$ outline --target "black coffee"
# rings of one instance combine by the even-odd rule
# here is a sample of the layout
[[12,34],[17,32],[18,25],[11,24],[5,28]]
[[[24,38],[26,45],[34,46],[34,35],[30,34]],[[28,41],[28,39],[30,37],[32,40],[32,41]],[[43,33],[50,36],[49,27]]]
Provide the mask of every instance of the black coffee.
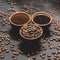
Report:
[[29,16],[23,13],[18,13],[14,15],[13,15],[11,19],[11,20],[13,23],[18,25],[27,23],[28,19],[29,21]]
[[34,19],[34,23],[35,22],[39,24],[45,24],[50,22],[50,18],[48,16],[42,15],[36,15],[38,16],[34,17],[33,21]]

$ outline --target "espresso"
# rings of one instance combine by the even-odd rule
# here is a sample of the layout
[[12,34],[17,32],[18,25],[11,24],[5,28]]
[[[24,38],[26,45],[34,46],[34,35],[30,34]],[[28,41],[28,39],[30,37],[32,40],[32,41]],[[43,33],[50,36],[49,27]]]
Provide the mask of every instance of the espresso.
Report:
[[20,25],[27,23],[28,19],[29,21],[29,16],[23,13],[18,13],[16,14],[15,14],[11,17],[11,21],[15,24]]
[[42,15],[38,15],[36,16],[35,16],[33,20],[34,20],[35,23],[42,24],[46,24],[50,22],[50,18],[48,16]]

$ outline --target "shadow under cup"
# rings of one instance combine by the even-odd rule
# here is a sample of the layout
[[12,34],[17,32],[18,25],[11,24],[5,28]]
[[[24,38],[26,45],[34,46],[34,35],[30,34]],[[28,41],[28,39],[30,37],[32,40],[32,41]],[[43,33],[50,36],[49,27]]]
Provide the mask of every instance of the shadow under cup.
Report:
[[50,26],[52,21],[52,17],[49,13],[45,12],[37,12],[33,14],[32,17],[32,21],[35,22],[35,23],[40,25],[43,29],[43,35],[46,36],[50,35],[50,32],[49,28]]
[[25,24],[29,22],[30,18],[30,15],[24,12],[15,12],[17,13],[13,13],[9,18],[9,20],[11,24],[11,28],[9,32],[9,33],[12,38],[19,39],[20,38],[19,31],[21,27]]

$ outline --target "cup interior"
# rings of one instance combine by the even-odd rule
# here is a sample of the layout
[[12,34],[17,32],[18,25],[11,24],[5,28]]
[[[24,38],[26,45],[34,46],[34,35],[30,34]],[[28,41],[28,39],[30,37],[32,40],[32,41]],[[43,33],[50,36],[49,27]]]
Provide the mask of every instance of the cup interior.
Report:
[[33,15],[32,19],[33,18],[32,20],[36,23],[42,25],[40,26],[44,26],[50,24],[52,22],[52,18],[50,14],[43,12],[38,12],[34,14]]
[[17,12],[19,13],[15,13],[10,16],[10,23],[17,26],[20,26],[26,23],[30,20],[30,18],[29,14],[28,14],[24,12]]

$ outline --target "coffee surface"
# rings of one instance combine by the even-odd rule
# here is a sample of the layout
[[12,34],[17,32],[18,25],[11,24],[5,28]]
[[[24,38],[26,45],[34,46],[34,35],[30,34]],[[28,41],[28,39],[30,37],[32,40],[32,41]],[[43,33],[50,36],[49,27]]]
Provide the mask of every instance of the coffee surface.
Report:
[[18,14],[13,15],[11,19],[11,21],[15,24],[19,25],[27,23],[28,19],[29,21],[29,16],[25,14],[21,13],[16,13]]
[[34,20],[33,18],[34,22],[35,22],[39,24],[45,24],[50,22],[50,18],[47,16],[43,15],[39,15],[35,17],[34,16]]

